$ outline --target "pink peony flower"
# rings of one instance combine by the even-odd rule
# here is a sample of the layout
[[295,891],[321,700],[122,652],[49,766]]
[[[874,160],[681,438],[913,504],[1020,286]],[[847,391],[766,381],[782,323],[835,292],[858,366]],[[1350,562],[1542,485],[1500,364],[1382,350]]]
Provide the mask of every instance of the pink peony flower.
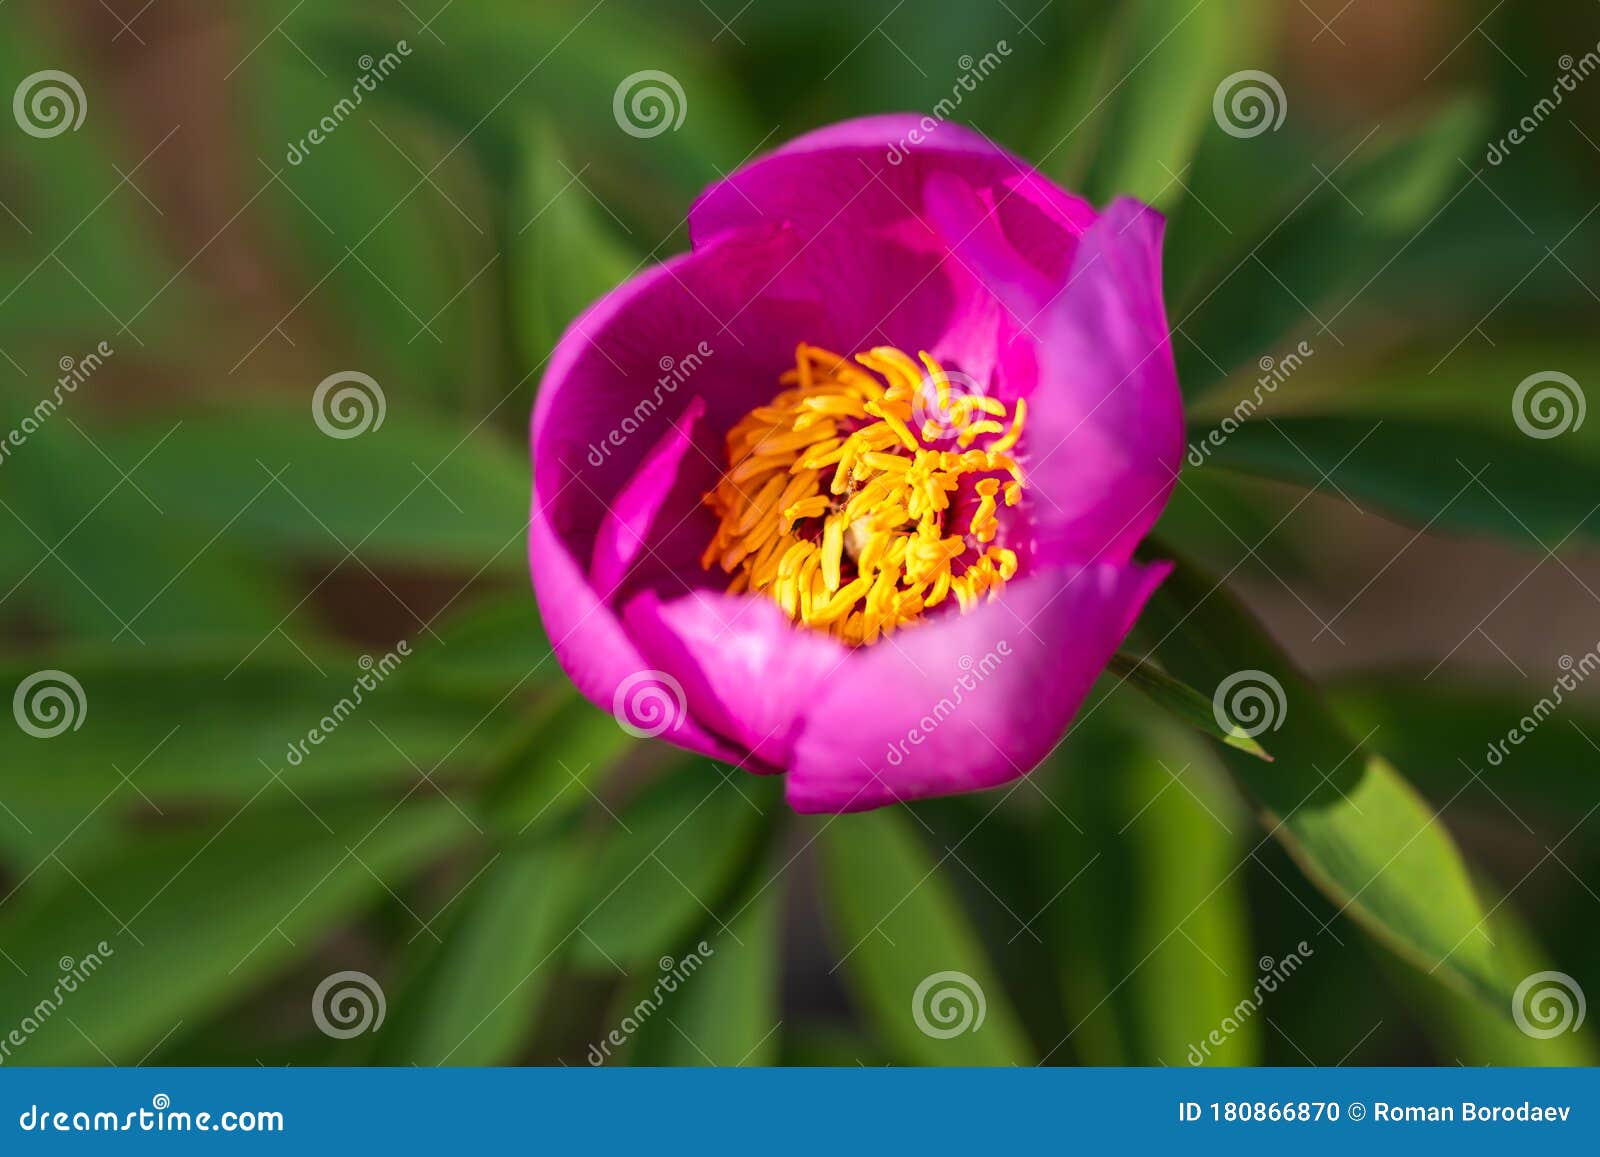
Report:
[[529,548],[537,599],[558,659],[581,693],[629,727],[758,773],[784,773],[788,801],[799,811],[841,812],[1003,784],[1029,772],[1055,745],[1167,568],[1132,562],[1133,551],[1163,509],[1182,461],[1182,414],[1161,293],[1161,216],[1126,199],[1098,213],[980,135],[950,122],[924,133],[920,117],[881,116],[834,125],[791,142],[710,187],[689,211],[692,251],[642,272],[591,307],[565,334],[548,365],[531,423],[534,479]]

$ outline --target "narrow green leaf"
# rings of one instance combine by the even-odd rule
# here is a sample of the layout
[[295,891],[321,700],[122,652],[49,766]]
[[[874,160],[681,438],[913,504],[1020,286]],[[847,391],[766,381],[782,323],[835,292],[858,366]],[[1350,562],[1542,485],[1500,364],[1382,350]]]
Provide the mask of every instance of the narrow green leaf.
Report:
[[529,124],[511,199],[512,210],[508,230],[511,253],[510,277],[515,334],[525,366],[531,371],[543,366],[560,335],[583,310],[638,269],[642,263],[617,236],[621,225],[611,220],[577,171],[585,167],[571,158],[558,137],[546,124]]
[[[4,233],[10,253],[0,288],[0,344],[10,348],[13,336],[48,345],[39,367],[51,366],[61,354],[106,338],[125,358],[142,348],[157,348],[195,323],[203,305],[176,276],[180,261],[157,242],[165,234],[160,213],[138,192],[171,140],[135,144],[120,119],[114,75],[69,50],[65,21],[0,14],[0,88],[26,109],[40,96],[47,116],[27,118],[43,135],[23,131],[19,121],[0,138],[0,166],[6,174]],[[56,78],[37,76],[43,68],[68,73],[78,91]],[[50,117],[62,113],[74,127],[65,131]]]
[[[1331,469],[1331,482],[1359,502],[1369,502],[1405,520],[1442,529],[1493,533],[1537,549],[1573,535],[1593,539],[1600,530],[1593,497],[1600,485],[1600,422],[1582,419],[1587,407],[1582,385],[1600,376],[1600,358],[1591,346],[1525,344],[1483,353],[1461,350],[1448,358],[1404,359],[1357,371],[1311,361],[1271,399],[1270,421],[1245,421],[1209,454],[1207,465],[1314,486]],[[1221,390],[1194,410],[1193,423],[1211,422],[1230,404]],[[1543,402],[1533,401],[1541,389],[1550,391]]]
[[0,690],[9,698],[39,670],[64,673],[38,682],[27,699],[59,687],[74,724],[45,739],[11,726],[0,728],[0,795],[24,822],[72,803],[82,816],[98,803],[117,815],[166,802],[238,801],[254,795],[271,768],[291,790],[308,795],[344,792],[381,783],[415,783],[421,773],[447,778],[451,770],[485,760],[503,740],[523,704],[512,699],[455,694],[408,673],[398,651],[372,656],[369,668],[353,656],[297,651],[280,643],[240,640],[231,646],[154,652],[82,650],[52,652],[49,657],[0,662]]
[[907,813],[888,809],[831,820],[821,833],[827,904],[841,969],[863,1011],[899,1061],[941,1065],[987,1065],[1030,1064],[1036,1059],[1007,995],[965,915],[934,860],[911,830]]
[[518,693],[542,685],[565,682],[542,628],[532,590],[520,582],[504,593],[486,595],[462,605],[435,620],[429,638],[437,645],[423,646],[408,667],[408,672],[457,691],[499,697],[515,687]]
[[[292,633],[304,624],[276,571],[254,564],[222,543],[168,520],[143,485],[142,470],[163,452],[178,421],[131,431],[111,449],[102,431],[92,432],[86,415],[111,396],[111,362],[80,385],[23,445],[6,448],[4,493],[0,495],[0,554],[16,558],[0,591],[26,608],[36,624],[76,640],[120,641],[129,646],[273,632],[281,625]],[[25,430],[38,399],[8,385],[0,387],[0,427]]]
[[1256,1011],[1258,964],[1250,948],[1244,877],[1238,869],[1246,853],[1247,820],[1234,794],[1178,743],[1153,744],[1146,739],[1121,746],[1092,763],[1063,761],[1060,806],[1070,821],[1052,813],[1045,840],[1049,877],[1065,890],[1050,911],[1061,936],[1060,977],[1066,999],[1071,1049],[1080,1062],[1101,1065],[1259,1064],[1261,1028]]
[[[626,164],[598,163],[582,177],[594,186],[603,169],[625,169],[623,184],[596,190],[625,217],[643,209],[660,221],[664,204],[678,205],[719,174],[716,168],[751,151],[769,126],[757,123],[704,39],[677,22],[633,9],[591,8],[578,19],[561,10],[512,0],[479,0],[439,10],[429,27],[439,38],[419,34],[402,9],[388,18],[389,39],[407,38],[413,53],[382,84],[385,98],[401,97],[452,126],[451,137],[480,152],[497,177],[515,172],[524,117],[537,110],[560,109],[562,131],[584,142],[586,156],[601,161],[619,158]],[[371,17],[334,6],[307,6],[296,18],[301,35],[337,59],[372,51],[379,36]],[[670,108],[655,108],[647,98],[631,113],[625,99],[641,88],[640,73],[668,73],[678,89],[664,88]],[[619,88],[624,94],[624,128],[615,109]],[[657,225],[651,243],[662,236]]]
[[1059,67],[1039,79],[1042,98],[1035,113],[1027,155],[1037,159],[1042,168],[1067,189],[1082,189],[1109,120],[1110,95],[1126,69],[1121,58],[1119,33],[1127,14],[1093,0],[1061,0],[1040,13],[1038,28],[1052,46],[1059,46]]
[[626,1006],[634,1010],[646,998],[659,1006],[642,1024],[628,1055],[630,1064],[664,1066],[762,1066],[774,1063],[778,1047],[780,969],[779,918],[784,889],[775,879],[756,891],[747,892],[730,912],[718,916],[726,930],[711,931],[705,939],[678,954],[673,963],[679,972],[691,953],[702,960],[694,973],[679,985],[676,995],[659,996],[662,977],[647,967],[642,982],[627,988]]
[[[362,414],[365,431],[354,437],[328,437],[313,410],[314,382],[308,382],[296,407],[240,407],[188,416],[138,471],[138,483],[169,519],[193,527],[200,546],[215,535],[218,545],[259,553],[276,561],[283,553],[345,561],[350,552],[369,565],[453,565],[523,574],[529,479],[525,459],[487,432],[449,426],[406,406],[402,397],[387,396],[379,426],[377,409]],[[94,433],[115,460],[136,461],[172,426],[169,421],[151,432],[132,424]],[[355,426],[328,423],[345,432]]]
[[1128,683],[1183,724],[1270,763],[1272,757],[1246,730],[1234,722],[1223,728],[1210,701],[1196,690],[1137,657],[1122,653],[1113,657],[1108,667],[1109,672]]
[[[1494,906],[1488,929],[1501,954],[1506,974],[1519,984],[1510,1007],[1491,1010],[1452,991],[1409,978],[1422,1016],[1436,1038],[1444,1059],[1466,1065],[1587,1067],[1600,1063],[1594,1028],[1586,1015],[1581,1026],[1577,1021],[1577,1003],[1583,990],[1576,978],[1555,968],[1505,896]],[[1493,885],[1485,885],[1485,894],[1494,895]]]
[[491,791],[486,810],[499,832],[515,838],[534,828],[546,832],[570,812],[595,800],[594,788],[637,743],[610,714],[594,708],[569,686],[552,689],[533,717],[507,744],[509,751],[495,759],[504,769]]
[[1163,584],[1147,608],[1141,627],[1156,641],[1153,651],[1175,676],[1197,687],[1214,687],[1240,720],[1269,729],[1276,762],[1268,765],[1225,746],[1218,752],[1262,810],[1264,822],[1306,873],[1345,912],[1419,967],[1501,1007],[1508,996],[1506,980],[1484,930],[1484,913],[1455,844],[1436,814],[1387,761],[1355,742],[1324,703],[1318,690],[1299,673],[1243,607],[1219,586],[1184,564]]
[[[1560,679],[1594,678],[1580,652],[1571,656],[1572,668],[1559,663],[1543,672],[1529,671],[1530,689],[1505,689],[1448,681],[1444,673],[1424,682],[1424,671],[1335,685],[1329,693],[1342,719],[1361,734],[1377,728],[1397,763],[1432,798],[1450,798],[1473,773],[1479,775],[1495,807],[1512,809],[1506,819],[1567,834],[1574,819],[1600,806],[1600,777],[1593,773],[1600,754],[1600,716],[1593,704],[1556,685]],[[1586,826],[1571,834],[1573,845],[1600,843],[1600,835]]]
[[598,854],[574,952],[575,962],[586,968],[611,974],[668,953],[688,930],[702,922],[734,885],[734,873],[748,859],[779,807],[772,784],[703,760],[694,760],[647,789],[625,809],[603,820],[610,829]]
[[1097,204],[1119,195],[1130,195],[1160,206],[1182,199],[1187,184],[1183,175],[1202,132],[1213,128],[1212,95],[1222,78],[1246,65],[1260,41],[1265,8],[1252,0],[1224,5],[1195,5],[1192,0],[1137,0],[1123,8],[1119,43],[1123,65],[1121,78],[1107,96],[1107,130],[1086,194]]
[[[1197,278],[1201,302],[1175,309],[1175,316],[1190,318],[1183,327],[1191,340],[1178,344],[1179,376],[1189,394],[1197,393],[1226,373],[1265,354],[1275,354],[1288,334],[1317,325],[1320,317],[1337,332],[1348,309],[1378,300],[1385,265],[1469,177],[1458,161],[1482,140],[1483,109],[1473,101],[1453,104],[1416,128],[1390,135],[1387,131],[1360,145],[1349,162],[1333,174],[1337,156],[1324,167],[1340,187],[1286,192],[1285,216],[1275,216],[1264,236],[1234,237],[1235,248],[1210,275]],[[1319,335],[1314,344],[1333,343]]]
[[[212,824],[144,836],[135,850],[91,864],[69,846],[48,862],[0,908],[0,938],[13,962],[0,973],[0,1009],[33,1011],[41,1026],[14,1055],[27,1064],[135,1064],[180,1024],[208,1015],[251,988],[363,907],[403,886],[409,874],[474,832],[447,802],[435,801],[395,808],[389,802],[304,808],[291,799],[258,802]],[[92,975],[61,992],[57,982],[93,953],[102,960]],[[311,988],[295,1016],[313,1024]],[[262,771],[262,790],[283,794]]]
[[809,1021],[791,1030],[788,1026],[783,1031],[783,1063],[788,1066],[805,1067],[885,1067],[890,1063],[879,1044],[848,1026],[828,1021]]
[[571,922],[584,878],[582,851],[568,838],[528,847],[511,847],[487,864],[458,901],[458,913],[440,929],[443,941],[415,984],[409,988],[392,1032],[384,1034],[378,1054],[381,1064],[490,1065],[515,1061],[519,1047],[530,1038],[544,996],[559,965],[558,956],[571,934]]
[[[253,96],[246,125],[264,166],[257,175],[276,174],[256,208],[300,282],[360,364],[330,364],[325,371],[359,369],[384,383],[392,408],[433,411],[499,399],[480,385],[495,378],[498,302],[492,202],[469,150],[456,150],[459,135],[394,100],[390,89],[415,59],[370,34],[358,51],[317,66],[305,59],[299,47],[271,34],[268,20],[262,47],[247,63]],[[266,362],[274,346],[249,351],[242,366]]]

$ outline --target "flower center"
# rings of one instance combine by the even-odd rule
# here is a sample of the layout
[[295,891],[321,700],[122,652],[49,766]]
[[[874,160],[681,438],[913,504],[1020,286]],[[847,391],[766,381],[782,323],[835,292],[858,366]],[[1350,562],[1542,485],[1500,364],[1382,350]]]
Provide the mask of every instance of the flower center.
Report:
[[801,343],[794,368],[781,375],[782,392],[741,419],[727,435],[729,469],[705,499],[720,523],[701,560],[732,575],[729,592],[755,591],[772,598],[796,623],[829,633],[850,645],[870,644],[954,596],[963,613],[994,594],[1018,571],[1017,553],[994,542],[1000,532],[999,505],[1017,506],[1025,487],[1021,471],[1011,455],[1026,421],[1026,403],[1019,398],[1013,415],[1000,400],[979,394],[924,352],[915,360],[896,348],[879,347],[850,359]]

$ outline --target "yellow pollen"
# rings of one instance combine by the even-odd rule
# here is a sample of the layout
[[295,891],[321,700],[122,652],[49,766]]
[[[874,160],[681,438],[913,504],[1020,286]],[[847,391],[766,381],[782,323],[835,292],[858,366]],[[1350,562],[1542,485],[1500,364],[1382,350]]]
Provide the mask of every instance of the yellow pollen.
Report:
[[728,469],[705,500],[720,522],[701,560],[730,574],[729,592],[755,591],[773,600],[796,623],[829,633],[849,645],[870,644],[953,597],[962,613],[995,596],[1018,571],[1018,553],[994,542],[1004,529],[1000,511],[1020,504],[1027,482],[1012,453],[1024,431],[1027,405],[1019,398],[1012,411],[999,399],[961,393],[935,358],[924,352],[915,359],[892,347],[878,347],[849,359],[802,342],[774,400],[748,413],[727,435]]

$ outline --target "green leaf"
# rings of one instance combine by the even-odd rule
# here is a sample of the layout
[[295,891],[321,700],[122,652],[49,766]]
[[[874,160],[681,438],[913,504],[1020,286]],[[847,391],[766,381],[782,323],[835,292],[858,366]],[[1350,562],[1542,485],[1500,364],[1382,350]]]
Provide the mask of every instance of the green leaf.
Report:
[[563,839],[528,847],[511,847],[486,864],[459,900],[456,915],[441,930],[443,941],[408,994],[391,1032],[383,1034],[378,1056],[381,1064],[490,1065],[513,1062],[531,1034],[540,1007],[560,962],[558,956],[572,935],[571,923],[584,879],[584,861],[574,841]]
[[574,953],[575,962],[588,969],[609,972],[628,969],[671,950],[689,930],[704,921],[733,887],[735,871],[749,859],[777,811],[774,784],[697,758],[644,791],[629,806],[604,821],[610,829],[599,852]]
[[[1379,366],[1358,370],[1309,362],[1271,401],[1271,409],[1240,425],[1208,456],[1208,465],[1309,485],[1319,484],[1324,469],[1332,472],[1330,481],[1357,502],[1371,502],[1405,520],[1438,529],[1498,534],[1531,547],[1551,546],[1573,533],[1592,540],[1600,529],[1593,498],[1600,485],[1600,421],[1577,422],[1583,383],[1600,376],[1600,358],[1591,346],[1523,344],[1483,353],[1459,351],[1447,358],[1389,360]],[[1550,372],[1565,373],[1579,383],[1578,393],[1558,382],[1545,383],[1554,391],[1548,421],[1536,421],[1529,411],[1533,392],[1525,394],[1519,414],[1530,430],[1559,432],[1550,437],[1532,437],[1520,426],[1516,395],[1520,384]],[[1220,395],[1194,408],[1193,423],[1212,422],[1227,403]]]
[[569,686],[552,690],[528,725],[508,743],[509,751],[495,760],[504,768],[492,789],[486,810],[499,832],[517,838],[537,824],[540,831],[548,830],[576,808],[594,801],[594,788],[635,746],[635,738],[623,730],[612,715],[594,708]]
[[[311,408],[314,383],[307,383],[300,406],[240,407],[188,416],[138,472],[138,483],[171,519],[219,543],[276,558],[284,553],[343,561],[402,565],[457,566],[525,573],[524,549],[529,484],[526,460],[486,432],[448,426],[404,406],[402,398],[388,397],[383,422],[352,438],[328,437],[319,427]],[[136,461],[156,439],[132,425],[95,434],[115,460]],[[421,619],[401,605],[398,609],[419,626]],[[157,438],[171,428],[160,423]]]
[[[695,191],[719,177],[718,168],[752,151],[770,126],[758,123],[722,71],[715,47],[673,19],[652,19],[639,11],[593,7],[579,15],[513,0],[482,0],[443,9],[428,24],[439,39],[419,33],[402,9],[380,21],[333,6],[308,6],[295,18],[302,35],[337,60],[377,51],[401,38],[408,40],[412,53],[382,84],[384,98],[401,97],[451,125],[451,138],[479,151],[497,178],[515,171],[522,127],[529,113],[556,112],[564,133],[584,142],[585,155],[598,161],[584,178],[587,182],[607,169],[627,174],[599,192],[625,217],[640,212],[654,219],[652,243]],[[684,96],[672,95],[675,127],[642,138],[624,131],[614,114],[614,97],[624,81],[648,70],[670,74]],[[639,118],[645,131],[658,127],[647,116]]]
[[[1478,775],[1493,807],[1519,828],[1526,823],[1566,834],[1575,819],[1600,806],[1600,779],[1592,771],[1600,752],[1600,715],[1592,703],[1556,686],[1559,679],[1577,680],[1582,673],[1559,665],[1530,674],[1531,690],[1496,688],[1450,681],[1444,672],[1426,681],[1424,671],[1333,685],[1329,694],[1342,719],[1360,734],[1377,728],[1394,758],[1429,797],[1447,800],[1474,774]],[[1570,835],[1574,846],[1600,841],[1600,835],[1585,826]],[[1508,738],[1514,730],[1519,737],[1514,746]],[[1534,712],[1548,716],[1539,723]],[[1569,656],[1576,665],[1582,656]]]
[[1060,979],[1065,993],[1072,1050],[1081,1063],[1101,1065],[1259,1064],[1262,1032],[1257,1019],[1238,1016],[1238,1007],[1261,996],[1252,990],[1259,970],[1250,943],[1242,862],[1246,855],[1247,820],[1236,797],[1184,743],[1152,743],[1146,738],[1103,753],[1092,761],[1062,759],[1060,805],[1067,818],[1051,812],[1043,843],[1049,878],[1064,890],[1050,912],[1060,934]]
[[543,367],[562,332],[584,309],[640,268],[642,263],[616,235],[619,224],[610,220],[602,203],[596,200],[579,171],[585,166],[574,160],[548,125],[529,125],[511,198],[511,220],[508,225],[511,272],[512,314],[517,320],[514,334],[529,372]]
[[1484,913],[1455,844],[1437,815],[1389,763],[1352,739],[1309,682],[1241,606],[1217,584],[1181,563],[1149,603],[1140,626],[1155,641],[1152,651],[1175,676],[1199,688],[1213,687],[1240,721],[1269,728],[1276,761],[1269,765],[1223,746],[1218,753],[1259,806],[1270,833],[1282,843],[1309,878],[1345,912],[1418,967],[1502,1007],[1509,995],[1504,975],[1484,931]]
[[1183,175],[1202,132],[1213,129],[1212,95],[1221,79],[1250,61],[1260,43],[1267,10],[1256,2],[1196,6],[1192,0],[1136,0],[1122,8],[1122,26],[1116,39],[1121,51],[1121,79],[1107,95],[1107,122],[1103,145],[1085,193],[1096,204],[1126,194],[1162,207],[1183,198],[1187,181]]
[[890,1063],[878,1044],[849,1026],[829,1021],[806,1021],[793,1028],[784,1028],[782,1064],[797,1067],[885,1067]]
[[[1574,533],[1592,541],[1600,531],[1600,512],[1591,498],[1600,490],[1600,466],[1595,458],[1527,438],[1514,429],[1499,433],[1436,420],[1368,420],[1363,418],[1319,417],[1246,424],[1216,454],[1218,465],[1313,486],[1321,482],[1321,471],[1335,466],[1329,481],[1358,502],[1369,502],[1410,523],[1431,529],[1492,533],[1533,548],[1552,547]],[[1552,477],[1562,477],[1564,485],[1550,485]]]
[[[1196,278],[1202,300],[1173,310],[1191,341],[1178,344],[1179,376],[1189,394],[1196,394],[1225,374],[1263,354],[1276,353],[1286,335],[1325,323],[1338,333],[1350,308],[1377,304],[1386,265],[1470,177],[1458,161],[1482,141],[1483,109],[1475,102],[1461,100],[1415,128],[1392,134],[1385,132],[1359,146],[1347,163],[1335,172],[1338,156],[1322,167],[1339,187],[1292,192],[1281,216],[1275,215],[1264,235],[1234,238],[1235,248],[1210,275]],[[1319,329],[1315,346],[1336,344]]]
[[[57,631],[75,640],[124,641],[129,645],[270,634],[280,625],[295,631],[302,623],[277,574],[196,533],[170,522],[144,487],[143,469],[167,449],[176,420],[115,441],[89,429],[87,414],[111,387],[108,366],[84,381],[34,435],[4,458],[5,492],[0,498],[0,533],[17,563],[5,567],[0,593],[27,607],[37,627]],[[0,385],[0,424],[16,429],[34,404],[15,390]]]
[[[1594,1029],[1587,1018],[1581,1027],[1568,1022],[1570,1029],[1537,1037],[1522,1030],[1506,1009],[1490,1010],[1446,988],[1422,984],[1411,978],[1410,988],[1415,994],[1418,1009],[1436,1037],[1441,1054],[1463,1065],[1590,1067],[1600,1062]],[[1555,1029],[1560,1022],[1559,1000],[1563,994],[1569,1002],[1581,988],[1573,977],[1553,969],[1543,949],[1504,895],[1494,906],[1488,930],[1501,954],[1506,975],[1528,983],[1519,1002],[1513,993],[1513,1004],[1536,1031]],[[1493,886],[1485,884],[1486,893],[1495,894]],[[1545,1019],[1554,1012],[1556,1020]]]
[[1029,1065],[1036,1059],[1007,996],[967,918],[935,862],[909,827],[909,813],[887,809],[830,820],[821,833],[827,905],[841,968],[861,1008],[898,1061],[940,1065]]
[[[331,371],[353,369],[371,374],[384,385],[394,410],[486,409],[500,394],[484,387],[499,375],[496,323],[501,311],[492,201],[469,150],[455,150],[459,134],[393,100],[389,86],[412,64],[388,43],[370,37],[358,51],[317,66],[303,58],[300,47],[269,32],[244,74],[255,78],[248,130],[255,135],[256,179],[275,173],[257,209],[301,282],[307,299],[292,320],[311,307],[328,316],[344,354],[325,354],[311,364],[326,364],[305,389]],[[269,334],[233,368],[266,366],[281,344]],[[358,82],[392,69],[369,93]],[[328,357],[360,359],[327,364]]]
[[[152,652],[90,650],[53,652],[49,657],[0,662],[0,688],[8,697],[38,670],[64,671],[82,692],[73,716],[77,725],[51,738],[38,738],[17,727],[0,728],[0,796],[26,824],[72,804],[81,816],[99,803],[115,816],[177,801],[189,804],[238,800],[255,795],[272,769],[284,780],[271,789],[313,795],[344,792],[380,784],[414,784],[420,778],[484,760],[497,749],[522,703],[451,693],[408,673],[399,651],[373,656],[370,669],[354,657],[297,651],[276,643],[242,639],[230,647]],[[57,685],[78,698],[65,681],[50,678],[35,688]]]
[[[13,337],[51,350],[40,366],[51,365],[62,352],[105,339],[125,358],[148,343],[152,349],[194,323],[203,305],[176,280],[177,263],[157,242],[167,228],[139,189],[148,186],[152,169],[171,157],[174,134],[136,146],[120,119],[115,79],[91,58],[78,57],[66,49],[61,21],[0,14],[0,88],[20,100],[56,88],[84,115],[78,128],[39,138],[12,125],[0,140],[0,167],[6,172],[5,211],[0,211],[0,235],[10,239],[0,291],[0,347],[11,347]],[[81,101],[56,81],[28,81],[45,67],[69,73],[84,93]]]
[[565,681],[540,622],[535,597],[524,582],[505,592],[481,596],[435,619],[436,645],[424,646],[408,666],[408,672],[459,692],[499,697],[509,690]]
[[1060,0],[1039,13],[1039,29],[1051,45],[1059,46],[1060,67],[1039,78],[1043,98],[1038,102],[1028,155],[1065,188],[1082,189],[1108,123],[1110,100],[1127,69],[1119,51],[1121,25],[1128,14],[1092,0]]
[[1234,723],[1225,730],[1220,724],[1210,701],[1196,690],[1137,657],[1121,653],[1115,655],[1108,666],[1108,671],[1135,688],[1181,723],[1247,753],[1270,762],[1273,757],[1243,728]]
[[678,954],[673,971],[681,971],[692,953],[702,961],[672,996],[659,993],[663,978],[648,972],[639,985],[629,986],[625,1004],[633,1011],[646,999],[657,1007],[632,1040],[627,1062],[634,1065],[671,1066],[762,1066],[774,1063],[778,1048],[780,959],[779,918],[784,888],[771,878],[742,898],[735,910],[718,916],[727,929]]
[[[13,962],[0,973],[0,1009],[34,1009],[48,999],[54,1006],[15,1056],[27,1064],[137,1063],[179,1025],[208,1014],[242,995],[373,901],[404,885],[407,876],[473,832],[449,804],[435,801],[394,808],[389,802],[304,808],[291,799],[255,803],[210,825],[145,835],[134,849],[90,862],[69,847],[49,860],[6,903],[0,918],[0,938]],[[65,993],[57,989],[58,979],[93,953],[102,959],[97,971]],[[292,1015],[311,1023],[310,985]],[[282,794],[263,771],[262,790]]]

